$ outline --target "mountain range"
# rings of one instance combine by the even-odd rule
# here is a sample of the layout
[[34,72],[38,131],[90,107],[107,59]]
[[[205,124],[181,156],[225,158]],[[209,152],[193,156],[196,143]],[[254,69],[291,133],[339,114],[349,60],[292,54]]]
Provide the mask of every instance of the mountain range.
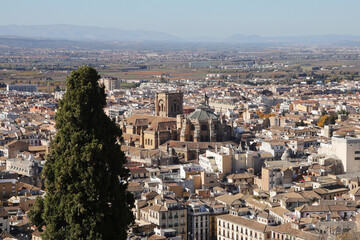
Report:
[[83,41],[119,42],[127,42],[131,41],[146,42],[160,42],[187,43],[191,42],[228,43],[343,43],[347,42],[358,43],[360,42],[360,36],[348,35],[318,35],[296,36],[268,37],[264,37],[256,35],[246,35],[238,34],[225,38],[183,38],[162,32],[138,30],[124,30],[116,28],[93,27],[69,25],[60,24],[58,25],[0,25],[0,36],[28,38],[32,38],[44,40],[60,40]]
[[6,25],[0,26],[0,35],[15,36],[21,37],[38,38],[48,39],[67,40],[92,41],[177,41],[180,39],[167,33],[152,31],[137,30],[133,31],[114,28],[92,27],[82,26],[66,25],[60,24],[62,25]]

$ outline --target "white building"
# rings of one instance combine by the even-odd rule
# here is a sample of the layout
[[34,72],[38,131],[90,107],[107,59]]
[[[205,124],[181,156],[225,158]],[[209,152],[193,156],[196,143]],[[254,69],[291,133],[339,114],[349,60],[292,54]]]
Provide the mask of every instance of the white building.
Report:
[[6,164],[6,170],[10,172],[14,172],[27,176],[36,176],[40,174],[39,166],[37,162],[35,162],[31,156],[31,154],[29,159],[25,159],[13,158],[7,159]]
[[187,177],[187,172],[197,172],[204,171],[203,167],[202,167],[198,165],[192,164],[183,164],[185,165],[180,165],[180,177],[184,179]]
[[341,160],[345,172],[356,172],[360,171],[360,138],[346,137],[332,137],[331,142],[327,143],[321,143],[318,153],[327,157],[335,157]]
[[262,143],[259,150],[262,151],[264,151],[270,153],[276,158],[280,158],[285,150],[286,146],[284,142],[280,141],[272,141],[270,142],[262,142]]
[[251,219],[239,216],[230,215],[230,214],[228,215],[224,215],[217,217],[217,222],[218,240],[223,240],[246,239],[263,239],[261,240],[271,239],[271,231],[270,222],[264,220],[263,216],[256,219]]
[[9,91],[15,91],[32,92],[37,92],[38,90],[38,86],[35,84],[20,84],[12,85],[8,84],[6,90]]
[[207,172],[229,173],[231,172],[232,162],[232,153],[231,149],[222,147],[219,152],[215,150],[214,152],[209,150],[206,151],[205,154],[199,155],[199,162],[200,166],[204,168]]

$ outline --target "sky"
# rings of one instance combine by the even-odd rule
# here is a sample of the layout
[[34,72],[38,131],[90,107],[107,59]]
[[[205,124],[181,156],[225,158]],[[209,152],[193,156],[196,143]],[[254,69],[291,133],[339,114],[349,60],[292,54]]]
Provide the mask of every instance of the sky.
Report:
[[235,34],[269,36],[295,36],[333,34],[343,34],[360,35],[360,16],[359,12],[360,6],[360,0],[216,0],[87,0],[0,0],[0,25],[37,25],[64,24],[118,28],[128,30],[145,30],[165,32],[183,38],[201,38],[205,37],[220,38],[229,37]]

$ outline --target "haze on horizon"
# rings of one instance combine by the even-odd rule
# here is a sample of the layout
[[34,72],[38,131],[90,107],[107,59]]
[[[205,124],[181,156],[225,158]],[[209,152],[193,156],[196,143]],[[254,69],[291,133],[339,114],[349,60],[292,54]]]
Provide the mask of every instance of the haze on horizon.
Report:
[[136,0],[126,1],[108,0],[104,1],[92,0],[79,0],[75,1],[67,0],[59,1],[37,0],[33,1],[23,0],[7,1],[2,3],[2,13],[0,17],[0,25],[41,25],[62,24],[116,28],[127,30],[136,30],[159,31],[183,38],[201,38],[205,37],[220,38],[229,37],[235,34],[269,36],[293,36],[339,34],[360,35],[360,29],[357,25],[360,21],[358,10],[360,6],[360,1],[354,0],[304,0],[300,1],[278,0],[256,0],[250,1],[228,0],[224,1],[204,0],[192,0],[173,1],[165,0]]

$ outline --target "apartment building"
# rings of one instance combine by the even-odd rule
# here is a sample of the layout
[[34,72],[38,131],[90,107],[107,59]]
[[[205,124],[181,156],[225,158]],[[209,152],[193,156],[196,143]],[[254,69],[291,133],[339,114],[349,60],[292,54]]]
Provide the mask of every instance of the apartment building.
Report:
[[334,155],[341,160],[343,166],[344,172],[351,173],[360,171],[360,138],[346,137],[335,136],[331,138],[331,142],[327,143],[321,143],[320,147],[318,151],[319,153],[328,157],[334,157]]
[[232,240],[251,239],[256,240],[254,239],[264,240],[271,239],[271,230],[269,226],[275,224],[275,221],[270,217],[261,216],[256,219],[252,219],[244,217],[228,214],[228,215],[219,216],[217,219],[218,240]]
[[217,152],[215,150],[214,152],[209,150],[206,151],[205,154],[199,155],[199,162],[200,166],[204,168],[206,172],[217,172],[226,174],[231,172],[232,162],[232,155],[231,151],[225,151],[226,148],[221,148],[221,150]]
[[293,171],[291,169],[284,167],[263,167],[262,170],[261,189],[266,191],[278,186],[290,187],[292,184]]
[[262,143],[259,150],[262,151],[264,151],[272,154],[272,156],[276,158],[280,158],[284,152],[286,148],[286,146],[284,142],[282,141],[270,141],[268,142],[262,142]]
[[216,239],[217,234],[216,229],[216,216],[222,215],[227,213],[225,205],[221,204],[210,206],[200,201],[194,201],[188,205],[187,223],[188,233],[188,239],[196,239],[201,240]]
[[187,239],[187,210],[181,203],[174,199],[167,197],[162,196],[164,195],[158,195],[155,199],[155,204],[144,208],[140,209],[140,218],[141,220],[155,224],[159,229],[172,229],[176,230],[176,235],[180,236],[184,239]]
[[0,194],[0,199],[4,199],[8,198],[12,196],[16,196],[18,193],[18,181],[15,179],[0,179],[0,189],[2,189],[2,194]]
[[14,91],[31,92],[37,92],[38,90],[38,86],[35,84],[17,84],[11,85],[13,84],[8,84],[6,88],[7,91]]

